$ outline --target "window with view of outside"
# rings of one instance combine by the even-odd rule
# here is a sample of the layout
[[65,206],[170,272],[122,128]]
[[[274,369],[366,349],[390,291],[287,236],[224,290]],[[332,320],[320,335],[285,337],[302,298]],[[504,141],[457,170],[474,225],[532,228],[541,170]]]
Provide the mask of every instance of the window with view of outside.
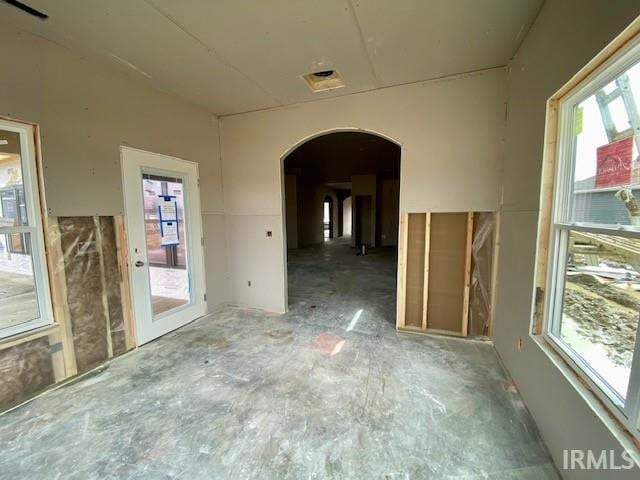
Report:
[[46,285],[46,269],[44,261],[42,235],[38,209],[39,205],[34,177],[35,173],[35,164],[33,144],[33,132],[31,127],[2,120],[0,124],[0,338],[16,334],[51,322],[48,305],[49,301]]
[[637,434],[639,375],[637,353],[640,300],[640,118],[638,108],[640,104],[640,50],[637,46],[560,102],[560,132],[554,201],[555,205],[550,261],[553,269],[552,287],[547,298],[548,321],[546,331],[554,344],[579,368],[584,372],[598,389],[629,421],[627,425]]

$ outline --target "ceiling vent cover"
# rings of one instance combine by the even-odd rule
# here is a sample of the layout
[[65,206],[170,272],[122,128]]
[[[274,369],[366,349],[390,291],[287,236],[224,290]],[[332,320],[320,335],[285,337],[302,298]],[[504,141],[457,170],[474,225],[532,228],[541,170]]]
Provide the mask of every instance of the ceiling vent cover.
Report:
[[336,70],[324,70],[301,76],[309,86],[313,92],[318,92],[340,88],[345,86],[344,82]]

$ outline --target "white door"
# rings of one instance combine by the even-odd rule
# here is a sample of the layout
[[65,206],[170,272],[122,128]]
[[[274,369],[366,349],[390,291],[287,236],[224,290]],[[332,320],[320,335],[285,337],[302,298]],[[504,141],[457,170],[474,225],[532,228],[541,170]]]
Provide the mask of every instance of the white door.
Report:
[[202,243],[202,231],[197,164],[176,158],[121,146],[121,157],[129,258],[129,272],[136,329],[137,344],[141,345],[169,332],[205,314],[206,309]]

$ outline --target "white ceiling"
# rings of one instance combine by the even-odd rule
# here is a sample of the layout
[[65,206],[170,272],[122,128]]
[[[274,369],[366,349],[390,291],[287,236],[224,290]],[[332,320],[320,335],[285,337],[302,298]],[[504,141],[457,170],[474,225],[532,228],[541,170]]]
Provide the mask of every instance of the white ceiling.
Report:
[[[106,61],[131,74],[144,79],[156,88],[171,92],[219,115],[223,115],[286,105],[504,65],[512,57],[545,0],[124,0],[21,0],[51,16],[43,22],[0,1],[0,21],[49,39],[91,58]],[[326,68],[338,70],[347,85],[343,88],[314,94],[299,76]]]

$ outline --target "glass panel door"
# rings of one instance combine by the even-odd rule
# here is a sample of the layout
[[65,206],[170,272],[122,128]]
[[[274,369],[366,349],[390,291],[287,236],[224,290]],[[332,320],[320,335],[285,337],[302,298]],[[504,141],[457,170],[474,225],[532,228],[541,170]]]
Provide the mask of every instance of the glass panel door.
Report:
[[186,259],[186,235],[184,219],[184,186],[183,179],[143,173],[142,182],[144,205],[144,216],[147,256],[148,260],[152,310],[154,317],[184,305],[190,303],[189,277]]

